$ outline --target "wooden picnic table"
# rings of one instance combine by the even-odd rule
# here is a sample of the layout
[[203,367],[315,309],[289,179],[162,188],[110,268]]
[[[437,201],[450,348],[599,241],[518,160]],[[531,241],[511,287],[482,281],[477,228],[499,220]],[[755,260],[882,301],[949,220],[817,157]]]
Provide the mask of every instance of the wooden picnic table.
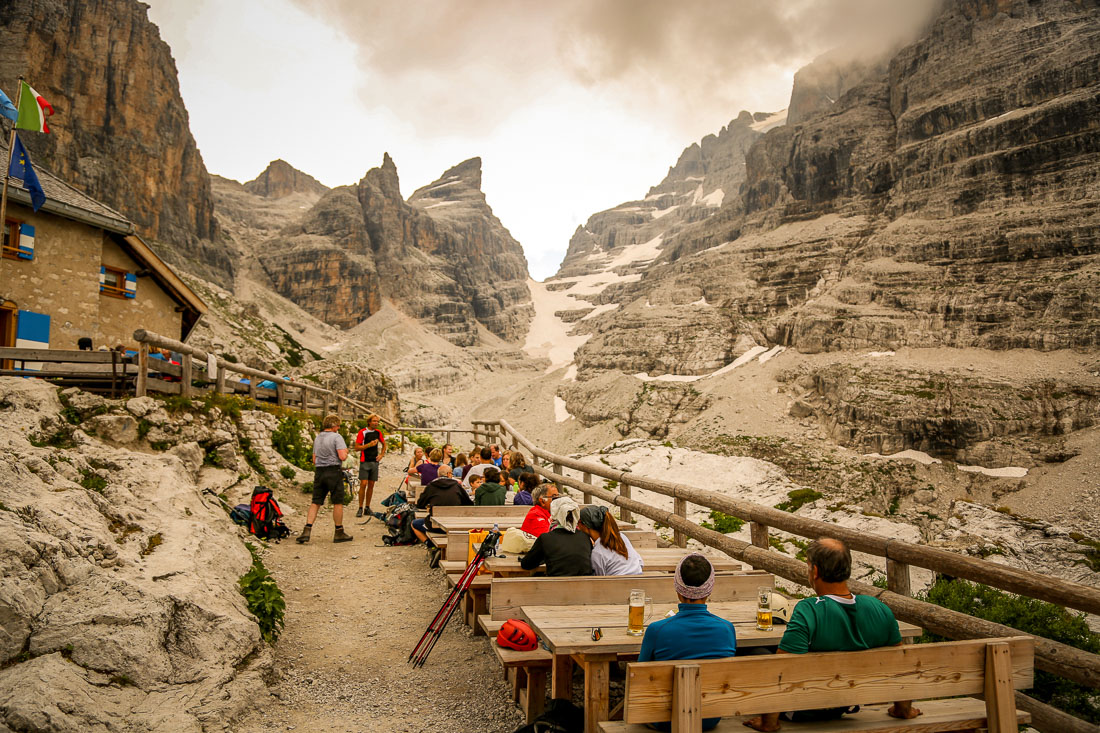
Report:
[[[523,606],[521,613],[553,654],[553,698],[570,697],[572,662],[580,664],[585,674],[585,733],[597,733],[599,721],[610,720],[609,697],[609,665],[623,658],[635,659],[640,651],[643,637],[627,635],[626,630],[627,606],[625,599],[622,603],[607,605],[559,606]],[[775,624],[771,631],[757,631],[755,621],[756,601],[735,601],[708,604],[708,610],[734,624],[738,647],[777,647],[785,629],[783,624]],[[647,624],[665,617],[678,604],[654,603],[652,615]],[[919,636],[922,630],[910,624],[898,622],[904,640]],[[592,628],[599,626],[603,636],[597,641],[591,640]]]
[[[643,561],[645,571],[674,572],[679,562],[692,551],[680,548],[648,548],[640,547],[636,549]],[[544,568],[543,566],[530,570],[523,569],[520,564],[521,555],[510,554],[503,557],[491,557],[486,559],[485,566],[495,577],[517,577],[528,576]],[[716,571],[738,571],[742,569],[742,565],[727,556],[707,556]]]

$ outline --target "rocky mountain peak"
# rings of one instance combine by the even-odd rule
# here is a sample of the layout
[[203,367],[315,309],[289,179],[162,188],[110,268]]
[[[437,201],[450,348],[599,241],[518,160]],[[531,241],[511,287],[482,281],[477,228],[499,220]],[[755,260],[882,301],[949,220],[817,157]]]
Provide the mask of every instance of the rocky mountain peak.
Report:
[[304,172],[298,170],[282,159],[278,159],[271,162],[263,172],[255,179],[244,184],[244,189],[250,193],[268,198],[280,198],[295,193],[306,193],[322,195],[330,189]]

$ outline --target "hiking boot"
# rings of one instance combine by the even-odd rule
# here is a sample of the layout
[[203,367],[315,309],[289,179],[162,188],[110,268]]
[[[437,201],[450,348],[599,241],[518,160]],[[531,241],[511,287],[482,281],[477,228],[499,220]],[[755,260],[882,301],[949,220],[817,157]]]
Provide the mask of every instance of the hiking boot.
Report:
[[357,509],[356,518],[360,518],[363,516],[364,512],[364,508],[361,506]]
[[353,537],[347,534],[342,527],[336,529],[335,532],[333,542],[336,543],[352,541]]
[[311,530],[311,525],[306,525],[300,534],[296,539],[296,543],[302,544],[306,543],[310,540]]

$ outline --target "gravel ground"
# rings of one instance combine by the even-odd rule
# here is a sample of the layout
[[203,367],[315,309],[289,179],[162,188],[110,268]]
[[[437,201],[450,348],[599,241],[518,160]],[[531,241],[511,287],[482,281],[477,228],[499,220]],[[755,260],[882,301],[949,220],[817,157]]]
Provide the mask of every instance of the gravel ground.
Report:
[[[351,543],[333,544],[331,512],[326,508],[316,521],[311,542],[300,546],[292,538],[271,546],[263,559],[287,597],[286,626],[276,646],[277,667],[281,680],[271,704],[233,725],[233,730],[248,733],[283,730],[339,732],[379,731],[447,733],[451,731],[513,731],[524,723],[523,716],[511,700],[511,690],[485,637],[474,637],[457,615],[448,625],[424,668],[415,670],[405,661],[449,592],[442,571],[428,569],[423,546],[388,548],[380,543],[384,530],[377,519],[362,526],[352,512],[345,514],[345,529],[355,537]],[[399,479],[395,472],[401,457],[395,456],[384,469],[374,497],[375,510]],[[279,501],[298,510],[288,523],[295,533],[302,527],[309,497],[284,493]]]

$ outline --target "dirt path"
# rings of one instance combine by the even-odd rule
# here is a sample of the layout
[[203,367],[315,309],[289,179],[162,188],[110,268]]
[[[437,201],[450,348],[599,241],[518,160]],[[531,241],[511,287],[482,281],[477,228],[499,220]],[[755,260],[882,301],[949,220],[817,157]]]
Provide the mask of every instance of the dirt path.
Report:
[[[327,507],[317,519],[310,544],[299,545],[291,538],[269,548],[264,561],[287,596],[286,627],[276,646],[277,667],[283,679],[276,689],[279,699],[265,711],[253,713],[232,727],[243,733],[284,730],[326,732],[391,731],[395,732],[512,731],[524,722],[521,714],[511,701],[511,693],[485,637],[474,637],[459,618],[453,618],[423,669],[413,670],[405,660],[449,592],[442,571],[428,569],[423,546],[388,548],[380,542],[384,531],[378,520],[359,526],[353,511],[345,514],[345,529],[355,537],[351,543],[332,544],[332,516]],[[396,454],[383,464],[382,476],[374,496],[374,507],[399,483],[397,471],[405,459]],[[296,534],[303,524],[308,496],[283,494],[280,503],[296,510],[287,523]]]

